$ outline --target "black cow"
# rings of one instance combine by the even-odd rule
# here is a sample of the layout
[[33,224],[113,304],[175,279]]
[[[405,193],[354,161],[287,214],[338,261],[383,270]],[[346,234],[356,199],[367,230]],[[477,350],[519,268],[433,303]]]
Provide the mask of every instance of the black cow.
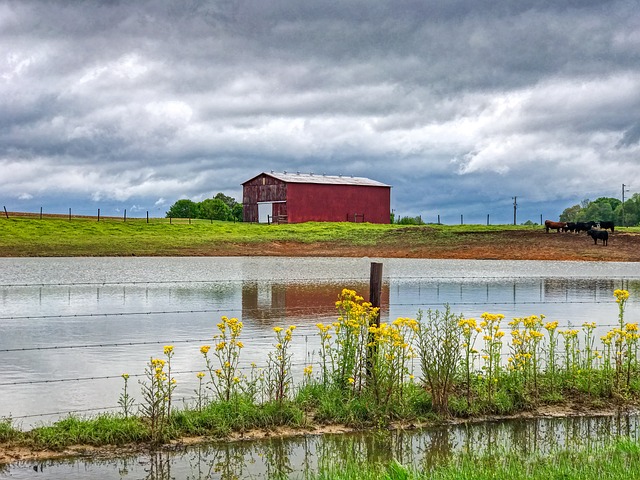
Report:
[[565,227],[564,230],[566,232],[574,232],[576,229],[576,223],[574,222],[567,222]]
[[575,232],[578,233],[582,231],[588,232],[591,229],[596,225],[596,222],[590,221],[588,222],[576,222],[575,227]]
[[587,231],[587,235],[591,236],[594,240],[594,244],[597,244],[598,239],[602,240],[605,247],[608,243],[608,232],[605,230],[601,230],[591,229]]
[[606,230],[610,229],[612,233],[614,232],[614,228],[615,226],[613,221],[602,221],[597,223],[599,224],[601,229]]

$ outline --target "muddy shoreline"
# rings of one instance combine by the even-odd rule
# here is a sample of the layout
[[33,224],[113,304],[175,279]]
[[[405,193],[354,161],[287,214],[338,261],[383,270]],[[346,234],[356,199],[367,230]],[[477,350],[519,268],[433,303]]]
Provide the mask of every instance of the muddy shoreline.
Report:
[[[118,446],[114,445],[97,446],[85,445],[72,445],[59,450],[37,449],[10,443],[0,444],[0,465],[57,460],[104,460],[121,457],[144,455],[156,451],[181,452],[190,447],[198,444],[249,441],[257,441],[268,438],[281,438],[316,435],[350,433],[367,431],[368,429],[350,427],[345,425],[335,424],[331,425],[317,425],[304,428],[279,427],[271,429],[257,429],[234,433],[224,438],[216,438],[203,436],[179,438],[156,448],[146,443],[131,444]],[[440,421],[391,423],[386,429],[391,430],[404,430],[409,431],[425,428],[445,425],[474,424],[489,421],[501,421],[523,419],[568,417],[628,415],[638,412],[638,406],[634,404],[623,404],[606,406],[594,406],[579,402],[554,405],[544,405],[512,415],[485,415],[467,418],[451,418]]]

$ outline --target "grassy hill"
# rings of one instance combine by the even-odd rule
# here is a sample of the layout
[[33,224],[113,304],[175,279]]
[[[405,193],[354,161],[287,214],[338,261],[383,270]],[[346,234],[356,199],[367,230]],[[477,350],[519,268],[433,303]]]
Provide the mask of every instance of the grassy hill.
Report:
[[328,223],[314,222],[298,224],[269,225],[181,219],[148,219],[124,219],[85,217],[56,217],[20,216],[11,213],[9,218],[0,218],[0,256],[122,256],[127,255],[150,256],[216,255],[271,254],[273,249],[285,244],[293,256],[298,248],[312,255],[314,246],[320,251],[331,252],[333,247],[339,251],[351,248],[358,250],[379,248],[385,251],[404,251],[423,247],[434,248],[441,244],[454,245],[464,242],[466,234],[514,231],[538,231],[542,227],[465,225],[457,226],[431,225],[425,226],[384,225],[361,223]]

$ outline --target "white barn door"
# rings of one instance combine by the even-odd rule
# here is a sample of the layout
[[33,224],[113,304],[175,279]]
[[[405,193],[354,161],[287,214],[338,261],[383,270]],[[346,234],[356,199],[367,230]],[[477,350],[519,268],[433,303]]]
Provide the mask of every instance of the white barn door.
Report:
[[258,223],[269,223],[269,217],[273,215],[273,202],[258,202]]

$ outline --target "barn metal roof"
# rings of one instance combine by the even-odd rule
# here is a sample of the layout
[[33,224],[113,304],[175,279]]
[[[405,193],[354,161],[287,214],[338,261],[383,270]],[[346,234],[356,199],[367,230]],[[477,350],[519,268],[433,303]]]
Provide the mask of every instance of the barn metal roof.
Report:
[[374,180],[363,177],[357,177],[346,175],[341,175],[335,176],[322,174],[308,173],[297,173],[284,172],[280,173],[271,171],[273,172],[265,172],[247,181],[246,183],[256,177],[264,174],[272,177],[287,183],[307,183],[320,184],[343,185],[356,185],[367,186],[390,187],[390,186]]

